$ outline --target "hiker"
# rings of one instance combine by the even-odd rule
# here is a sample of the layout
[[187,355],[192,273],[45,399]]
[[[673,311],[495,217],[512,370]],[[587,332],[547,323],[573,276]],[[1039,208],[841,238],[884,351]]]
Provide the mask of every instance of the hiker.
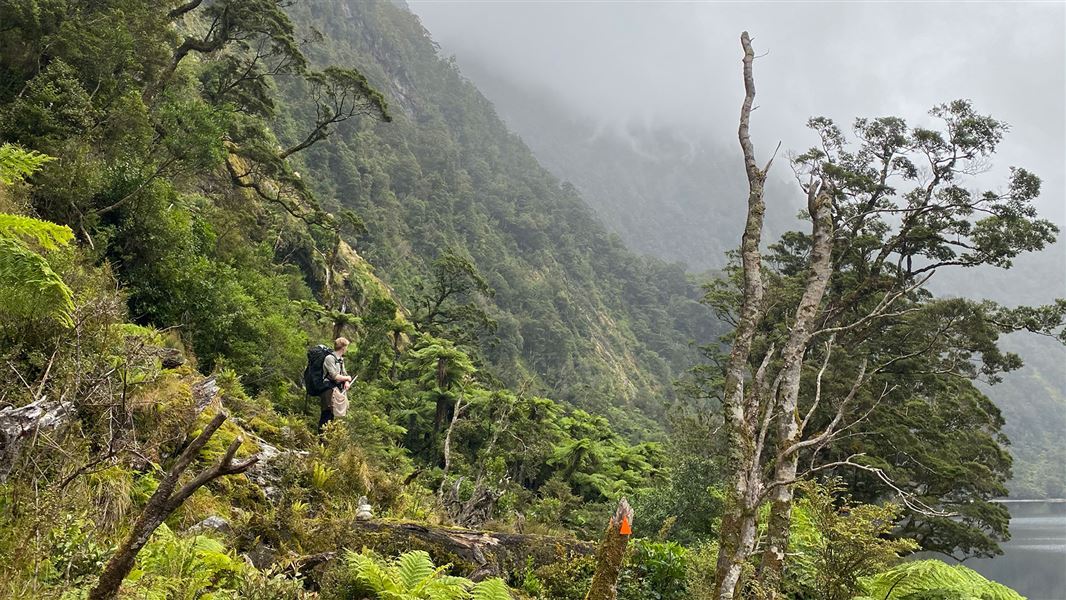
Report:
[[343,417],[348,409],[347,391],[354,378],[346,373],[343,357],[350,343],[345,337],[339,337],[334,341],[333,350],[323,345],[312,347],[308,353],[308,365],[305,374],[305,384],[308,394],[318,396],[320,402],[321,414],[319,422],[319,432],[336,417]]

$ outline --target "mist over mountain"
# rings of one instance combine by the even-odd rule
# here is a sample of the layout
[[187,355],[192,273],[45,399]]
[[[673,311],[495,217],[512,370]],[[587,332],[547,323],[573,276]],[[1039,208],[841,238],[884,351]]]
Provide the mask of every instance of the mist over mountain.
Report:
[[[736,136],[737,115],[742,94],[737,36],[747,28],[765,53],[758,58],[758,100],[752,132],[757,152],[767,159],[779,141],[782,155],[805,150],[817,141],[804,125],[810,116],[833,117],[846,132],[853,118],[895,115],[926,125],[930,107],[958,98],[970,98],[978,109],[1011,125],[986,180],[997,186],[1010,166],[1028,167],[1043,179],[1042,193],[1035,203],[1043,216],[1062,226],[1066,223],[1066,113],[1066,38],[1063,34],[1064,5],[979,4],[960,11],[946,4],[884,5],[658,4],[409,2],[446,54],[454,56],[464,75],[472,79],[551,171],[575,184],[604,221],[617,232],[639,203],[657,220],[676,213],[681,196],[692,208],[681,221],[710,222],[707,215],[733,214],[744,198]],[[1019,257],[1015,271],[990,270],[949,280],[964,296],[967,281],[980,280],[983,295],[1005,303],[1044,302],[1066,294],[1066,248],[1060,242],[1040,255]],[[626,238],[632,247],[671,259],[687,256],[699,258],[715,243],[675,231],[660,235],[637,233]],[[795,194],[790,169],[780,155],[770,176],[784,186],[768,194],[770,225],[790,223],[795,210],[774,203]],[[709,230],[735,244],[740,228],[724,225]],[[649,148],[663,152],[662,139],[676,139],[675,149],[647,160]],[[634,172],[655,177],[659,189],[642,181]],[[602,174],[587,174],[577,165],[593,167]],[[702,260],[689,260],[690,267],[702,268]]]
[[[542,165],[562,180],[573,183],[601,220],[635,251],[670,261],[681,261],[694,271],[722,268],[728,252],[737,246],[744,216],[737,203],[747,195],[747,184],[737,152],[705,129],[694,128],[688,131],[638,120],[615,124],[597,123],[568,109],[564,100],[556,96],[550,89],[512,80],[487,65],[473,60],[463,63],[462,70],[494,104],[501,117],[528,144]],[[767,199],[775,209],[767,214],[767,237],[773,239],[799,223],[793,217],[800,208],[798,186],[783,179],[783,170],[767,181]]]

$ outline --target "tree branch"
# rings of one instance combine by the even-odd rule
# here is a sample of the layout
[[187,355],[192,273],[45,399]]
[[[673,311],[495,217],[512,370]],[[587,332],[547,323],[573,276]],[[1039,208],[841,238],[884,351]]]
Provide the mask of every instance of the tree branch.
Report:
[[190,496],[199,488],[218,477],[242,473],[258,461],[258,456],[253,456],[242,461],[234,462],[235,455],[242,443],[242,439],[238,437],[230,445],[223,457],[214,465],[202,471],[175,493],[175,488],[178,481],[207,443],[228,417],[220,410],[198,436],[185,448],[151,497],[122,545],[109,560],[100,575],[97,584],[88,595],[88,600],[111,600],[117,597],[122,582],[132,569],[137,555],[161,523]]

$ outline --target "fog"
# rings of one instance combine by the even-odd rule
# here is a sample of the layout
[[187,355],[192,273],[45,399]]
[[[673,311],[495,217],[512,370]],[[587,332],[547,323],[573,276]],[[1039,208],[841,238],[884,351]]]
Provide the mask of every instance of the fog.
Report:
[[758,93],[752,128],[757,151],[767,158],[779,140],[786,150],[803,150],[813,141],[804,124],[811,115],[826,115],[846,126],[856,116],[900,115],[915,123],[928,122],[928,108],[956,98],[970,98],[978,110],[1010,123],[1011,130],[1000,147],[989,182],[1013,165],[1028,167],[1044,179],[1044,191],[1038,205],[1043,215],[1062,225],[1066,216],[1066,4],[884,3],[820,3],[454,2],[408,2],[447,56],[454,54],[460,66],[473,63],[524,85],[548,89],[578,113],[606,127],[639,124],[670,128],[698,138],[714,138],[733,150],[741,96],[739,32],[749,30],[759,57],[754,66]]

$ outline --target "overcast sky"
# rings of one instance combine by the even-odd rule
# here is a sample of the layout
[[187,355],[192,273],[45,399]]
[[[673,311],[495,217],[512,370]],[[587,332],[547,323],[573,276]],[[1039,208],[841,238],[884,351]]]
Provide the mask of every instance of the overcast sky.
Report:
[[408,0],[446,55],[454,54],[460,64],[473,63],[528,86],[544,87],[564,99],[574,112],[608,125],[643,123],[666,126],[736,147],[735,131],[742,93],[739,33],[748,29],[759,57],[754,65],[758,93],[752,127],[757,151],[766,157],[780,139],[785,150],[804,150],[813,140],[803,125],[810,115],[826,115],[846,126],[855,116],[900,115],[913,122],[927,121],[926,111],[935,104],[958,98],[970,98],[977,109],[1012,124],[995,160],[997,175],[1013,165],[1028,167],[1042,177],[1045,186],[1039,206],[1044,215],[1063,225],[1066,212],[1066,3],[812,3],[570,2],[469,2]]

